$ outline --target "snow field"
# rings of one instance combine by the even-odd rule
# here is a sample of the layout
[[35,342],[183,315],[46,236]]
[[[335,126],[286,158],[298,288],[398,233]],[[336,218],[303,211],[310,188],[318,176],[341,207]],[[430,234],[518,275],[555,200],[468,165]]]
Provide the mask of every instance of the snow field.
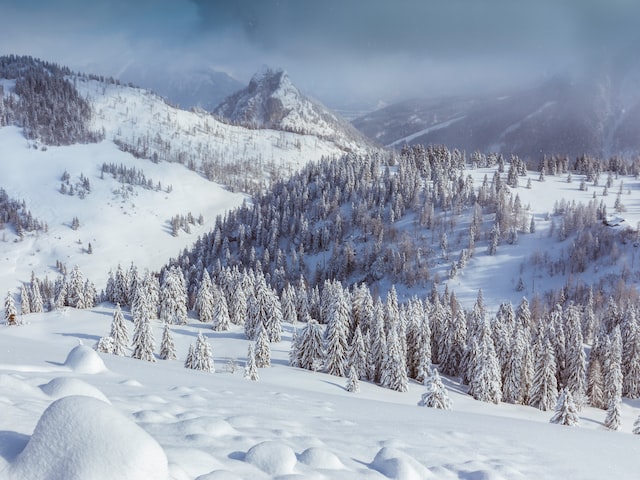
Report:
[[[0,478],[46,478],[44,470],[71,472],[62,478],[100,478],[102,470],[118,473],[118,478],[221,479],[272,479],[276,478],[361,479],[466,478],[501,479],[551,478],[616,479],[635,478],[634,456],[638,451],[637,437],[625,433],[604,431],[602,424],[605,412],[586,407],[580,414],[580,427],[563,427],[547,423],[552,414],[527,407],[503,404],[497,406],[474,401],[455,380],[442,377],[453,401],[453,411],[443,411],[416,406],[425,388],[411,381],[408,393],[398,393],[362,381],[360,394],[345,392],[346,379],[286,367],[292,326],[286,324],[282,342],[272,345],[272,368],[261,369],[259,382],[244,380],[241,370],[232,375],[224,367],[229,357],[237,358],[240,366],[244,365],[247,341],[235,332],[214,332],[196,321],[172,328],[179,360],[152,363],[93,352],[107,368],[90,374],[95,361],[86,344],[109,331],[111,309],[103,306],[90,311],[69,310],[66,315],[36,314],[27,316],[28,323],[20,327],[0,327],[1,402],[4,413],[0,436]],[[69,408],[79,412],[80,430],[65,428],[65,447],[78,453],[71,464],[46,460],[57,423]],[[199,331],[203,333],[212,346],[217,372],[209,374],[182,368],[185,353]],[[150,450],[140,468],[157,468],[165,455],[168,473],[145,477],[126,462],[140,453],[140,448]],[[638,401],[624,401],[622,431],[629,432],[638,410]],[[11,345],[25,351],[34,350],[31,363],[11,365]],[[118,449],[98,447],[111,438],[118,438]],[[64,399],[62,413],[51,415],[49,408]],[[101,394],[111,402],[112,408],[96,399]],[[163,326],[154,321],[156,340]],[[67,356],[83,360],[62,362]],[[85,338],[84,346],[77,346],[79,337]],[[126,311],[128,329],[133,327]]]

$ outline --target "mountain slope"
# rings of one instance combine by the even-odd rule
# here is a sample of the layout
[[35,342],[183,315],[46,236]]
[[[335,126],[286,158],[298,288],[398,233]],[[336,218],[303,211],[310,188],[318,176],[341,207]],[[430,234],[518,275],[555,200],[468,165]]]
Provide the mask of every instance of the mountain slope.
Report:
[[636,100],[626,98],[609,77],[602,75],[585,81],[571,82],[561,78],[553,78],[539,87],[498,96],[417,100],[399,103],[356,119],[353,124],[365,134],[389,146],[400,146],[404,144],[443,144],[468,151],[496,152],[508,155],[513,153],[525,158],[539,159],[545,154],[556,154],[574,157],[584,154],[599,157],[614,155],[630,155],[640,150],[640,141],[633,134],[640,126],[637,113],[640,105]]
[[215,114],[236,123],[243,125],[309,134],[333,141],[347,151],[359,151],[359,146],[370,144],[364,137],[347,122],[316,101],[304,96],[293,84],[284,70],[272,70],[266,67],[254,75],[247,87],[230,96],[214,109]]

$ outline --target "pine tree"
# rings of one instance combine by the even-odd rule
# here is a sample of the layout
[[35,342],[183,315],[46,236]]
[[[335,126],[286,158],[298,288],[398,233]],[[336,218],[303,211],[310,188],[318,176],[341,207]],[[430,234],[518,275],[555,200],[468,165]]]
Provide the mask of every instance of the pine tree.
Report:
[[29,294],[28,290],[25,284],[22,284],[21,289],[20,296],[21,302],[21,314],[24,315],[31,313],[31,310]]
[[239,281],[239,283],[233,294],[230,298],[229,307],[229,313],[231,321],[234,325],[244,325],[247,314],[247,298],[243,287]]
[[594,348],[592,349],[588,369],[588,375],[587,395],[590,405],[596,408],[605,409],[607,408],[604,390],[604,380],[601,361]]
[[296,295],[294,287],[291,285],[287,285],[283,290],[281,296],[281,303],[282,307],[283,321],[291,324],[295,325],[298,319],[297,315],[296,304]]
[[360,391],[359,381],[359,377],[357,372],[353,365],[349,369],[349,373],[347,378],[346,389],[348,392],[357,393]]
[[67,305],[79,309],[85,308],[84,287],[84,281],[83,276],[77,264],[75,265],[69,276],[69,280],[67,283]]
[[422,383],[428,374],[432,362],[431,337],[431,333],[429,317],[427,312],[427,308],[423,305],[422,313],[418,327],[418,333],[415,340],[417,344],[416,344],[414,363],[416,364],[416,373],[415,380]]
[[205,269],[197,292],[196,299],[195,308],[198,319],[202,322],[208,323],[213,321],[214,309],[213,307],[214,303],[214,298],[212,292],[213,287],[210,276],[207,270]]
[[216,371],[215,370],[213,359],[212,348],[202,333],[200,332],[197,337],[195,346],[192,357],[192,368],[196,370],[212,373]]
[[367,353],[359,324],[355,330],[351,343],[349,346],[347,356],[349,365],[355,370],[358,379],[366,378],[367,360]]
[[580,314],[576,306],[572,305],[566,310],[566,362],[565,366],[566,388],[571,392],[574,397],[579,399],[584,396],[586,389],[586,354],[584,350]]
[[434,369],[428,372],[423,384],[426,388],[426,392],[422,394],[421,400],[419,401],[418,405],[428,407],[447,410],[450,410],[452,406],[452,401],[451,401],[439,375],[437,369]]
[[138,322],[134,336],[133,352],[132,357],[134,358],[151,362],[155,362],[154,349],[155,351],[155,341],[150,320],[146,318]]
[[214,302],[213,309],[213,329],[217,331],[228,331],[231,323],[228,310],[226,299],[219,287],[213,286],[213,298]]
[[256,362],[256,367],[261,368],[270,367],[271,363],[270,359],[271,355],[269,338],[263,324],[260,323],[257,336],[255,348]]
[[256,362],[255,348],[253,343],[249,343],[248,348],[247,361],[244,372],[244,378],[250,380],[255,381],[259,380],[259,376],[257,367]]
[[5,320],[8,325],[17,325],[17,311],[13,297],[9,290],[5,298],[4,307],[4,316]]
[[620,409],[622,394],[622,386],[623,380],[621,368],[622,344],[620,330],[620,326],[615,326],[611,334],[606,341],[603,352],[604,354],[604,386],[605,400],[607,407],[607,414],[605,420],[605,427],[612,430],[616,430],[620,427],[621,417]]
[[350,308],[341,286],[337,285],[337,288],[334,288],[327,307],[327,318],[328,324],[325,333],[325,368],[328,374],[339,376],[346,376],[346,371],[348,340],[348,333],[350,314]]
[[491,332],[488,320],[486,318],[481,328],[479,339],[477,343],[478,349],[474,363],[470,374],[469,393],[477,400],[494,403],[499,403],[502,397],[501,374],[497,356],[491,335]]
[[381,385],[386,388],[402,392],[408,391],[408,381],[406,365],[406,357],[402,352],[396,328],[391,328],[389,332],[384,352],[381,373]]
[[160,319],[169,324],[185,325],[187,322],[187,295],[185,285],[184,277],[181,270],[175,266],[165,271],[164,280],[160,292]]
[[557,400],[558,391],[557,387],[556,368],[554,350],[548,338],[544,338],[539,340],[538,350],[536,356],[535,368],[531,388],[529,404],[532,406],[544,411],[549,410],[554,407]]
[[529,337],[527,328],[522,327],[518,327],[513,335],[510,348],[511,354],[507,360],[504,370],[503,393],[502,400],[507,403],[523,404],[528,395],[528,390],[530,379],[528,375],[529,366],[527,361],[530,356]]
[[172,337],[170,328],[169,324],[165,323],[161,342],[160,351],[160,358],[164,360],[177,360],[176,348]]
[[629,308],[630,312],[625,321],[624,326],[625,335],[624,335],[622,359],[623,359],[622,367],[623,379],[622,392],[623,396],[633,399],[640,398],[640,330],[636,316],[633,308]]
[[116,308],[114,312],[109,336],[113,339],[112,352],[113,354],[122,356],[126,353],[125,349],[129,342],[129,337],[124,317],[119,304],[116,304]]
[[577,426],[579,423],[579,419],[576,406],[571,393],[568,389],[563,389],[560,393],[555,409],[555,413],[550,420],[550,423],[558,424],[568,426]]
[[44,304],[42,296],[40,290],[39,286],[38,281],[34,279],[31,283],[30,294],[30,304],[32,313],[40,313],[44,311]]
[[189,347],[187,355],[185,359],[184,366],[185,368],[192,369],[194,368],[194,364],[195,348],[193,343],[191,343]]
[[324,363],[324,359],[322,333],[322,326],[316,321],[310,318],[306,321],[306,325],[297,338],[295,347],[297,350],[296,354],[297,362],[297,367],[315,371],[321,368]]
[[633,425],[632,433],[636,435],[640,435],[640,416],[638,416]]
[[461,375],[461,370],[465,348],[468,342],[467,333],[467,324],[465,312],[462,308],[459,308],[446,324],[444,335],[444,347],[442,351],[440,367],[441,371],[446,375],[455,376]]
[[611,430],[618,430],[620,426],[621,422],[621,398],[611,398],[609,402],[605,419],[604,424],[605,427]]

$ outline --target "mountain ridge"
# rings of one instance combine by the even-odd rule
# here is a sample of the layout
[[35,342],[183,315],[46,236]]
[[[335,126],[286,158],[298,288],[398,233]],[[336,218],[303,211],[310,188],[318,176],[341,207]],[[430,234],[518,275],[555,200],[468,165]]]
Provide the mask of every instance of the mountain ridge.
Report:
[[286,71],[282,69],[273,69],[264,65],[252,78],[246,87],[229,96],[213,110],[214,114],[235,123],[251,127],[266,128],[312,135],[333,141],[347,151],[353,151],[356,144],[360,143],[373,147],[373,143],[358,131],[349,123],[317,101],[301,93],[291,81]]

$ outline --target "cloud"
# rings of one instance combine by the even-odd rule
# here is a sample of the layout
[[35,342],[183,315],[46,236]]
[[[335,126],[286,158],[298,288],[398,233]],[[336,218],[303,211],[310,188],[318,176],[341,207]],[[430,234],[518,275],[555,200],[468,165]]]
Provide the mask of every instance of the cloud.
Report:
[[217,67],[245,82],[262,63],[285,68],[304,90],[330,102],[333,97],[342,101],[364,97],[390,100],[413,95],[435,95],[487,89],[536,82],[559,71],[579,71],[608,59],[623,67],[633,61],[640,34],[634,22],[640,17],[640,2],[631,0],[221,0],[60,0],[3,0],[0,4],[0,16],[3,20],[0,38],[5,53],[26,53],[63,63],[80,70],[117,75],[131,65],[182,68],[201,63]]

